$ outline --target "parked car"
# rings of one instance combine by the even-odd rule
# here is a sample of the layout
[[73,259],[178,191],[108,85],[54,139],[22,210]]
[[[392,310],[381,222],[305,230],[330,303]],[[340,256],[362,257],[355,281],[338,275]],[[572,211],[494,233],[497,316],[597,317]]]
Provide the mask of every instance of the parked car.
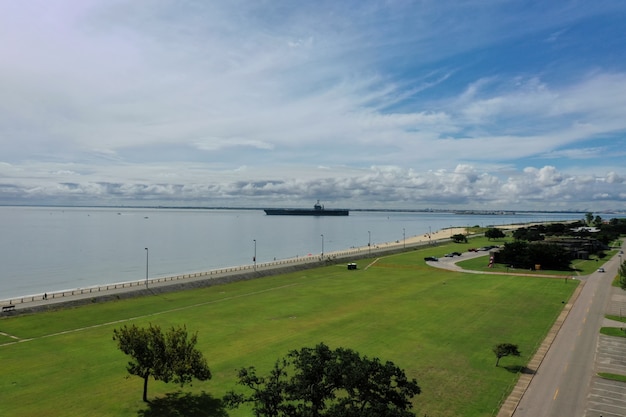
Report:
[[460,256],[463,255],[459,252],[452,252],[451,255],[456,256]]
[[429,256],[424,258],[425,261],[438,261],[438,258],[437,257]]
[[599,267],[597,271],[603,273],[605,272],[605,269],[603,267]]

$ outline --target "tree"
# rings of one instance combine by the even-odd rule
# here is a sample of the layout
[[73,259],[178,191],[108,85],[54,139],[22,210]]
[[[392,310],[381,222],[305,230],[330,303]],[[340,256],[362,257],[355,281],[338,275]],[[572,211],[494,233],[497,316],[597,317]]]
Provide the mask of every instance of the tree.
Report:
[[546,225],[545,226],[545,232],[549,234],[550,235],[563,235],[567,233],[569,226],[563,223],[550,223]]
[[541,231],[535,228],[520,228],[513,231],[512,235],[515,240],[536,241],[544,240],[545,236],[541,232]]
[[486,230],[484,234],[489,240],[494,239],[504,238],[505,234],[501,229],[497,228],[491,228],[487,230]]
[[211,378],[211,373],[201,352],[195,349],[197,341],[197,334],[192,335],[190,339],[185,327],[171,328],[164,334],[160,327],[151,325],[147,328],[140,328],[134,325],[130,327],[126,325],[119,329],[114,329],[113,341],[116,341],[120,350],[131,357],[127,367],[128,373],[144,378],[143,401],[147,402],[147,388],[150,375],[156,380],[160,380],[166,383],[171,381],[183,385],[190,382],[194,378],[201,380],[207,380]]
[[587,225],[591,225],[592,222],[594,217],[592,212],[587,212],[585,215],[585,221]]
[[502,357],[509,356],[521,356],[517,345],[512,344],[508,343],[501,343],[494,346],[492,350],[496,356],[497,360],[495,366],[499,366],[499,362]]
[[534,243],[529,245],[528,246],[528,258],[533,262],[528,266],[531,267],[535,264],[540,264],[543,269],[558,270],[569,270],[570,266],[571,258],[567,250],[563,247],[556,244],[548,243]]
[[409,417],[414,415],[410,410],[412,406],[411,399],[421,391],[415,379],[409,380],[403,371],[391,362],[382,363],[379,359],[363,357],[353,350],[341,348],[332,350],[322,342],[315,347],[292,351],[283,359],[277,362],[268,377],[258,377],[253,367],[243,369],[239,371],[239,384],[252,390],[252,394],[246,395],[230,392],[224,399],[226,404],[233,408],[245,403],[251,403],[255,417],[326,417]]
[[234,408],[244,403],[250,403],[254,405],[253,409],[255,417],[273,417],[293,415],[295,406],[286,402],[287,376],[285,369],[287,366],[286,360],[277,361],[267,377],[261,377],[257,376],[255,367],[243,368],[238,371],[238,383],[253,391],[248,397],[233,391],[226,394],[224,401],[227,406]]
[[410,399],[421,392],[415,380],[409,381],[404,372],[390,361],[384,363],[376,358],[370,360],[366,358],[360,358],[357,352],[345,349],[336,350],[340,366],[333,368],[340,371],[342,385],[348,396],[339,395],[337,403],[329,407],[329,414],[335,416],[350,416],[355,417],[362,416],[379,417],[390,416],[410,416],[414,415],[409,411],[412,406]]
[[451,236],[451,239],[456,243],[467,243],[467,236],[463,234],[459,233],[460,234],[455,234]]
[[507,243],[501,248],[498,257],[498,262],[517,267],[528,269],[532,268],[539,263],[543,269],[562,270],[570,270],[570,257],[566,249],[556,244],[542,243],[530,243],[523,241],[514,241],[516,242]]

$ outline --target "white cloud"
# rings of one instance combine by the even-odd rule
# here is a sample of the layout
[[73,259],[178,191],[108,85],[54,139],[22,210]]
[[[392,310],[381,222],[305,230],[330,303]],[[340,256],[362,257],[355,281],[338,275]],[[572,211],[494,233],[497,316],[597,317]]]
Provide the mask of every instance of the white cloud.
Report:
[[[540,168],[528,167],[521,172],[502,177],[477,170],[465,164],[450,171],[442,170],[427,172],[418,172],[390,166],[374,167],[351,173],[347,171],[341,174],[323,169],[315,176],[297,175],[288,179],[270,179],[276,176],[257,175],[255,180],[244,180],[245,176],[234,175],[231,181],[211,180],[216,176],[209,172],[196,172],[190,176],[183,165],[177,176],[157,180],[125,182],[112,180],[99,182],[79,181],[71,174],[66,181],[46,180],[44,170],[19,184],[8,187],[0,185],[0,199],[16,203],[30,203],[42,199],[50,203],[93,204],[97,202],[109,204],[219,205],[249,206],[285,204],[298,205],[302,202],[320,198],[335,205],[357,208],[361,207],[386,208],[391,200],[396,208],[462,208],[491,209],[496,205],[515,209],[523,207],[545,210],[593,208],[597,210],[610,208],[607,202],[624,201],[623,178],[613,173],[598,177],[567,175],[550,166]],[[146,172],[136,177],[150,177],[154,175]],[[154,167],[155,173],[160,170]]]
[[[617,159],[623,154],[626,106],[626,69],[618,64],[609,69],[593,64],[559,79],[548,74],[552,61],[500,73],[491,67],[471,69],[486,52],[533,38],[551,47],[576,34],[575,23],[591,16],[585,8],[537,5],[519,11],[516,4],[491,1],[459,5],[454,2],[366,2],[262,3],[246,1],[194,3],[90,0],[82,2],[33,0],[21,3],[9,2],[0,5],[0,162],[0,202],[20,202],[22,193],[32,200],[139,201],[202,201],[249,196],[243,204],[325,195],[365,205],[497,205],[504,209],[538,201],[606,194],[619,205],[626,172]],[[600,1],[593,14],[613,11],[616,5]]]
[[605,178],[605,181],[610,184],[623,184],[626,180],[624,177],[614,172],[608,172]]

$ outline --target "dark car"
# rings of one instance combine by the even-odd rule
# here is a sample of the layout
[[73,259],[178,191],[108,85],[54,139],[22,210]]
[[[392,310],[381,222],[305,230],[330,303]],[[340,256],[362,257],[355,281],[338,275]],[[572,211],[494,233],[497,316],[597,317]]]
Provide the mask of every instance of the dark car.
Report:
[[459,252],[452,252],[451,255],[454,256],[460,256],[463,255]]
[[431,256],[429,256],[424,258],[425,261],[438,261],[438,258]]

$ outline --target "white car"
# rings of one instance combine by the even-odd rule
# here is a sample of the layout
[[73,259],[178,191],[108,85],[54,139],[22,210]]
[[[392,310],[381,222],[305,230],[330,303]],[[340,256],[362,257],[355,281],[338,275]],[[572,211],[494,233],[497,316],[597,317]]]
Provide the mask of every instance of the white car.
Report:
[[605,271],[605,269],[601,267],[600,269],[599,267],[597,271],[600,272],[604,273]]

